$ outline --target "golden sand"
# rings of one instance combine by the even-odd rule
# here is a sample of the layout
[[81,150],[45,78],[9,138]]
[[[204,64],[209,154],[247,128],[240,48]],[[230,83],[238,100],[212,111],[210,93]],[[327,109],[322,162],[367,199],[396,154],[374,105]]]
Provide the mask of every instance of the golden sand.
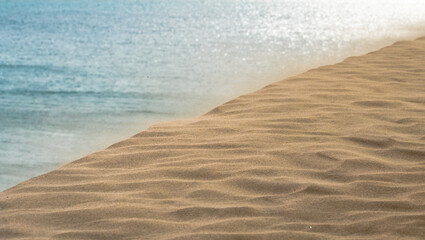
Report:
[[414,41],[404,41],[363,56],[349,58],[339,64],[321,67],[270,85],[256,92],[241,96],[196,119],[156,125],[103,151],[85,157],[49,173],[26,181],[0,194],[0,239],[230,239],[423,239],[425,235],[425,37]]

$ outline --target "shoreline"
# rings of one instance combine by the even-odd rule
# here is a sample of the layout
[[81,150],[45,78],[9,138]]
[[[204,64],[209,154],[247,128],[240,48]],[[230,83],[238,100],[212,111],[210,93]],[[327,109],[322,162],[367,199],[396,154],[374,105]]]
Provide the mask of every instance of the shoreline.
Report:
[[255,92],[246,94],[217,107],[199,118],[157,124],[130,138],[43,175],[33,178],[0,193],[0,238],[99,239],[142,238],[157,239],[230,239],[238,238],[257,239],[276,239],[287,238],[306,239],[377,238],[420,238],[423,234],[425,170],[423,160],[425,156],[425,98],[425,37],[412,41],[401,41],[362,56],[350,57],[339,63],[316,68],[271,84]]

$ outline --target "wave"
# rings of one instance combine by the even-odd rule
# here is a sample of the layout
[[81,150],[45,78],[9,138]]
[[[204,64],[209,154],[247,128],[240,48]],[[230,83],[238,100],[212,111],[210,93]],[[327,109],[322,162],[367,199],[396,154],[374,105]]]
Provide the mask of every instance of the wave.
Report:
[[4,94],[11,95],[26,95],[30,96],[41,95],[73,95],[84,96],[84,95],[108,97],[120,97],[133,98],[131,97],[150,99],[160,99],[166,96],[165,94],[156,93],[138,92],[134,91],[130,92],[122,91],[113,91],[81,90],[57,90],[41,89],[37,90],[27,89],[0,89],[0,95]]
[[30,64],[5,64],[0,63],[0,69],[22,70],[40,71],[44,71],[61,73],[66,72],[70,70],[69,67],[61,66],[46,65]]

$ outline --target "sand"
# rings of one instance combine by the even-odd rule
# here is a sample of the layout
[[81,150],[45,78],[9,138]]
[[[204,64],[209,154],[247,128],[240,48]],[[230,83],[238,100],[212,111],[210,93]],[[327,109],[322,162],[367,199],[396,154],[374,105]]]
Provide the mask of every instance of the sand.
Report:
[[414,41],[403,41],[360,57],[351,57],[336,65],[324,66],[270,85],[256,92],[241,96],[196,119],[155,125],[131,138],[66,165],[59,169],[24,182],[0,194],[0,239],[280,239],[423,239],[425,235],[425,37]]

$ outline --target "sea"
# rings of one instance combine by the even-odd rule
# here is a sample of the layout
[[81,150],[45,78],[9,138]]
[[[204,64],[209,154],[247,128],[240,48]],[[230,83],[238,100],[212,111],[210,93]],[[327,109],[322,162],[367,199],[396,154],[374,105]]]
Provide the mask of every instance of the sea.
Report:
[[217,105],[281,79],[321,65],[332,64],[352,55],[361,55],[397,41],[412,39],[425,35],[425,1],[419,0],[154,0],[0,0],[0,192],[32,177],[45,173],[93,152],[99,151],[118,141],[126,139],[156,123],[184,118],[192,118],[207,112]]

